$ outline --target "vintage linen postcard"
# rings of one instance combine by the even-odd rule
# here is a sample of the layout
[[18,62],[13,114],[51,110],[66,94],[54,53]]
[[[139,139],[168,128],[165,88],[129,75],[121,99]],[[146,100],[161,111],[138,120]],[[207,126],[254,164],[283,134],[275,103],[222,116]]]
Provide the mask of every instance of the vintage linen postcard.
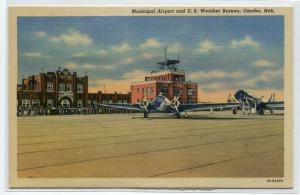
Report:
[[11,188],[201,188],[293,188],[293,126],[293,118],[292,37],[293,9],[288,7],[197,7],[9,7],[9,106],[9,138],[9,183]]

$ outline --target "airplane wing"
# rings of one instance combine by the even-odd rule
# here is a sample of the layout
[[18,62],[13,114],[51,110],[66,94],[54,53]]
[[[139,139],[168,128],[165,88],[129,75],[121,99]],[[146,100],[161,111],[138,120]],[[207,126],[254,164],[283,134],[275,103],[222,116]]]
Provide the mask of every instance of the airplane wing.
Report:
[[206,111],[212,109],[225,109],[236,108],[240,106],[240,103],[206,103],[202,104],[181,104],[179,108],[179,111],[182,112],[199,111]]
[[265,109],[274,110],[284,110],[284,101],[280,101],[278,102],[270,102],[266,103],[265,107],[267,108]]
[[98,106],[106,108],[111,108],[122,109],[131,110],[144,112],[143,111],[142,107],[141,109],[140,106],[137,104],[103,104],[99,103]]

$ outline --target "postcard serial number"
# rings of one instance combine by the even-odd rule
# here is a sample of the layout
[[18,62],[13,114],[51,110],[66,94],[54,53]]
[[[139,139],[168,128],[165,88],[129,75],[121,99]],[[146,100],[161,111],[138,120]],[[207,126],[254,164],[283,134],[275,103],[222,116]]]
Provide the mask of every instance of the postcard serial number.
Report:
[[283,181],[283,179],[267,179],[266,181],[269,183],[280,183],[278,182],[282,183]]

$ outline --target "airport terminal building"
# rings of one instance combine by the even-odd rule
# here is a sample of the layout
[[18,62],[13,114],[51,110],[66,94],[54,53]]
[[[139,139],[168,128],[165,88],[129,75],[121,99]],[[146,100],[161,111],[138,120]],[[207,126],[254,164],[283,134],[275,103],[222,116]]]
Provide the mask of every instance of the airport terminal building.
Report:
[[191,81],[186,81],[185,74],[184,70],[178,68],[179,60],[171,60],[166,58],[157,63],[157,69],[152,71],[152,72],[145,76],[145,80],[141,82],[136,82],[131,84],[131,103],[137,103],[145,98],[149,100],[153,100],[157,95],[161,94],[171,100],[176,96],[180,96],[178,100],[182,103],[198,103],[198,87],[197,83],[189,82]]
[[17,98],[18,108],[81,108],[96,107],[98,103],[130,103],[130,93],[126,94],[114,93],[102,93],[102,91],[98,91],[97,93],[88,93],[88,76],[78,77],[76,72],[72,72],[67,69],[58,68],[56,71],[52,72],[41,73],[34,75],[32,75],[22,79],[22,84],[18,84],[17,89]]

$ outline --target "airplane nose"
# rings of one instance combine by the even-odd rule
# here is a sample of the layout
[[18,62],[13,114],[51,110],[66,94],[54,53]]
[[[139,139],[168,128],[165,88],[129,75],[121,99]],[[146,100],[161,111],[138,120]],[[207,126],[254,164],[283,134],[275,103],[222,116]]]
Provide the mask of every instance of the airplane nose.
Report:
[[239,90],[235,93],[234,97],[238,100],[242,99],[245,95],[245,92],[243,90]]

